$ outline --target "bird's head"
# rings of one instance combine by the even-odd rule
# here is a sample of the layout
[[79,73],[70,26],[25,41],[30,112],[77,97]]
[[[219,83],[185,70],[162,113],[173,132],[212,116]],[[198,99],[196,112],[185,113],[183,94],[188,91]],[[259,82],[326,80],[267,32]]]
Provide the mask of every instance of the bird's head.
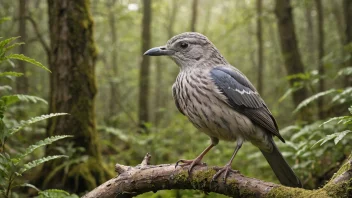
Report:
[[155,47],[148,50],[143,55],[154,56],[168,56],[172,58],[181,68],[192,67],[199,65],[205,61],[209,61],[215,57],[222,57],[218,51],[213,44],[209,41],[207,37],[199,33],[193,32],[186,32],[175,36],[170,39],[165,46]]

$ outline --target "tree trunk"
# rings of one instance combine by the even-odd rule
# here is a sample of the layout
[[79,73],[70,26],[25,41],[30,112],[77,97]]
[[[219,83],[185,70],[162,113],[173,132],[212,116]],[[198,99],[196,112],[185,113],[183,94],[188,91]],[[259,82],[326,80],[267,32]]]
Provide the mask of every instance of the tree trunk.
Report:
[[192,5],[192,13],[190,26],[190,30],[191,32],[195,32],[196,30],[197,17],[198,13],[198,0],[193,0]]
[[109,10],[109,22],[111,34],[111,40],[112,48],[110,56],[111,56],[111,64],[110,62],[111,67],[109,79],[110,79],[109,86],[110,84],[110,93],[109,110],[108,115],[110,122],[113,117],[115,117],[118,111],[117,107],[118,107],[117,103],[119,100],[119,93],[118,84],[116,80],[115,80],[118,76],[118,53],[117,48],[118,50],[117,42],[118,44],[118,38],[116,24],[116,14],[112,9],[113,6],[116,1],[112,1],[107,9]]
[[[149,110],[149,95],[150,73],[150,57],[146,56],[142,56],[142,60],[140,70],[140,74],[139,79],[140,77],[139,88],[139,121],[140,129],[145,130],[146,130],[146,125],[144,124],[150,121],[148,112]],[[144,0],[143,3],[143,11],[142,34],[142,49],[141,47],[142,54],[150,48],[151,38],[151,28],[150,30],[151,22],[151,0]]]
[[340,1],[327,1],[331,4],[329,6],[331,7],[333,16],[334,16],[336,23],[336,28],[338,32],[339,37],[342,44],[344,44],[345,40],[344,26],[343,19],[344,18],[343,13],[343,9]]
[[262,0],[257,0],[257,31],[258,53],[258,67],[257,84],[258,92],[263,96],[264,91],[263,88],[264,63],[263,58],[264,60],[263,53],[263,43],[262,24]]
[[[290,0],[276,0],[275,13],[277,18],[278,24],[278,28],[280,40],[281,50],[288,76],[289,75],[293,75],[305,72],[304,68],[299,51],[295,32],[295,28],[293,20],[292,9],[290,4]],[[306,87],[303,87],[292,93],[294,106],[298,106],[302,101],[308,97],[308,91]],[[308,108],[303,109],[298,117],[304,120],[311,119],[311,114]],[[296,84],[300,82],[300,79],[295,78],[291,78],[289,81],[291,87],[294,88]]]
[[[46,163],[42,169],[40,182],[44,188],[57,188],[69,190],[71,192],[81,192],[94,187],[106,179],[107,174],[102,168],[102,162],[96,128],[95,117],[95,97],[96,93],[95,64],[97,53],[93,37],[93,23],[89,9],[90,4],[88,0],[77,0],[73,1],[67,0],[48,0],[49,19],[49,23],[51,46],[51,59],[50,68],[52,72],[50,76],[50,113],[65,112],[71,114],[68,116],[53,118],[48,122],[47,131],[48,136],[68,134],[73,136],[70,143],[62,141],[52,146],[48,146],[46,150],[46,155],[54,155],[58,153],[56,148],[59,146],[65,148],[74,147],[62,154],[74,152],[69,159],[63,160],[56,160]],[[75,159],[78,162],[65,166],[65,163],[74,162]],[[69,168],[68,174],[64,169]],[[87,157],[86,161],[82,156]]]
[[310,4],[313,2],[308,2],[308,6],[307,4],[305,8],[306,28],[306,48],[307,52],[305,58],[307,58],[308,65],[309,64],[310,64],[314,65],[315,61],[315,59],[310,57],[315,57],[316,47],[315,49],[316,43],[315,45],[314,29],[313,16],[312,18],[313,6]]
[[[26,28],[26,24],[27,0],[19,0],[19,30],[20,42],[26,42],[27,37]],[[24,75],[16,79],[16,92],[20,94],[27,94],[28,92],[29,85],[27,75]],[[17,61],[18,68],[18,72],[19,72],[26,74],[26,70],[25,66],[27,64],[23,61]],[[19,47],[19,53],[22,54],[27,54],[26,49],[26,45],[22,45],[20,46]]]
[[[350,0],[344,0],[343,4],[344,10],[344,17],[346,26],[345,33],[345,45],[352,45],[352,1]],[[345,87],[352,86],[352,76],[350,75],[345,77]],[[351,67],[352,65],[352,51],[351,49],[348,53],[350,54],[349,59],[346,63],[346,65]]]
[[[324,23],[323,8],[321,0],[315,0],[317,10],[318,28],[318,70],[320,78],[318,88],[318,92],[323,92],[325,89],[325,72],[323,60],[324,54]],[[318,115],[320,119],[324,119],[324,101],[322,97],[320,97],[318,101]]]

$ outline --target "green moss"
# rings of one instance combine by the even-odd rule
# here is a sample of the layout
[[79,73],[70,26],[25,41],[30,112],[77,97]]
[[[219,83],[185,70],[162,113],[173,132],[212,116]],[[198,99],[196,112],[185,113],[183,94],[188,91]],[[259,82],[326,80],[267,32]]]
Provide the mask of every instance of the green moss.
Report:
[[175,180],[176,183],[182,183],[186,181],[187,181],[188,177],[188,175],[187,171],[184,171],[180,172],[180,173],[176,175]]
[[296,198],[303,197],[301,198],[314,197],[327,197],[327,194],[325,193],[321,193],[316,191],[312,191],[306,190],[299,188],[292,188],[281,186],[279,187],[273,188],[267,195],[266,197],[270,198],[273,197],[277,198],[281,197],[288,198]]
[[206,182],[211,180],[211,179],[216,173],[217,172],[213,169],[208,169],[205,171],[200,171],[196,172],[193,176],[193,182],[195,185],[203,183],[207,183]]

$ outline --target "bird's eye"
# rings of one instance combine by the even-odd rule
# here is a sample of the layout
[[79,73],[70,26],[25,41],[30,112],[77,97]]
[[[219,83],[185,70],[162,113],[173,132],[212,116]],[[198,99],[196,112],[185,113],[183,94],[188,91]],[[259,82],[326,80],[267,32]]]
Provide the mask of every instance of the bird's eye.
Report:
[[183,42],[181,44],[180,42],[180,46],[182,49],[186,49],[188,46],[188,44]]

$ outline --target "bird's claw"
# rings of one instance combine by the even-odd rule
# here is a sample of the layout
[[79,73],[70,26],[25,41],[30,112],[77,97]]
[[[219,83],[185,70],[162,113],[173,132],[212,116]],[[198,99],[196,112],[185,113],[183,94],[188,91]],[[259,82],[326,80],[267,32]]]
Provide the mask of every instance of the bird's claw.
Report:
[[[194,167],[197,165],[206,165],[206,163],[201,162],[201,159],[197,158],[193,160],[186,160],[182,159],[177,161],[175,165],[175,167],[176,169],[178,165],[179,166],[183,167],[189,165],[190,165],[189,170],[188,168],[188,173],[190,176],[191,171],[193,168]],[[179,164],[180,162],[184,164]]]
[[227,175],[228,177],[229,172],[237,173],[240,171],[236,170],[232,170],[231,167],[231,165],[229,164],[225,165],[224,167],[217,171],[217,172],[213,177],[211,181],[211,183],[215,181],[223,172],[225,172],[223,178],[223,182],[226,183]]

